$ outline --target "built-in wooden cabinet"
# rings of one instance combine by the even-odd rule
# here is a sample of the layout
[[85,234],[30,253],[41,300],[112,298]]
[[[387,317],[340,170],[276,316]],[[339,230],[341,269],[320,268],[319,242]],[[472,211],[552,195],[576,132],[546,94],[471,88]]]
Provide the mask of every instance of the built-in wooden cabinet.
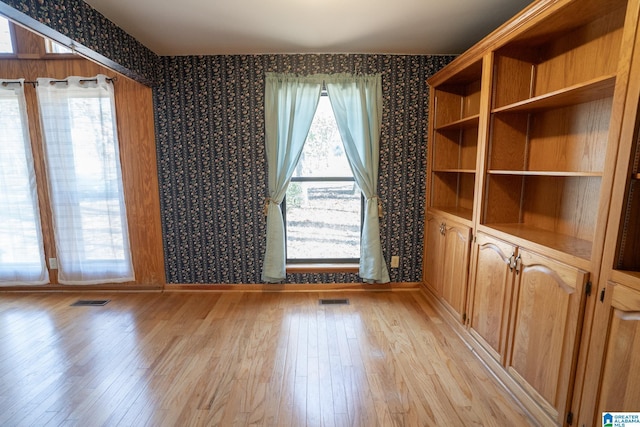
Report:
[[443,256],[442,221],[441,217],[428,214],[425,221],[425,240],[424,263],[424,275],[423,280],[426,286],[428,286],[433,293],[438,296],[442,295],[441,265]]
[[[617,161],[602,264],[602,272],[598,287],[598,300],[595,305],[592,338],[584,346],[587,356],[585,381],[575,405],[580,407],[578,425],[600,425],[602,412],[638,412],[640,408],[640,377],[637,372],[640,364],[640,175],[640,52],[637,48],[629,63],[631,77],[624,106]],[[636,46],[640,41],[640,34],[636,33]]]
[[512,276],[514,284],[505,367],[512,377],[540,406],[556,424],[563,424],[570,409],[573,372],[575,366],[584,304],[584,295],[587,285],[588,273],[579,269],[556,261],[523,248],[518,248],[514,259]]
[[448,308],[460,321],[464,321],[469,260],[471,231],[469,227],[447,218],[429,214],[426,220],[428,248],[425,254],[427,273],[425,277],[425,282],[435,294],[442,298]]
[[476,244],[469,328],[470,333],[484,349],[539,406],[552,421],[562,424],[571,396],[571,381],[575,367],[575,360],[581,327],[580,321],[584,304],[584,291],[587,287],[588,273],[581,270],[484,234],[478,233]]
[[538,0],[428,80],[431,89],[424,275],[426,286],[451,313],[442,278],[447,255],[438,244],[439,218],[456,221],[470,229],[469,281],[446,285],[467,295],[462,334],[540,424],[568,425],[577,420],[586,426],[597,424],[594,411],[608,392],[600,374],[630,360],[606,361],[623,357],[622,342],[633,343],[631,326],[636,312],[605,305],[611,296],[599,300],[609,281],[640,293],[640,178],[637,113],[640,96],[639,0]]
[[513,289],[513,271],[516,249],[513,245],[482,233],[478,233],[473,253],[475,269],[472,274],[473,286],[471,292],[469,330],[472,335],[499,364],[505,363],[509,319]]
[[640,379],[638,375],[640,364],[640,289],[635,289],[610,281],[606,288],[607,300],[602,302],[607,306],[608,322],[608,331],[603,358],[604,363],[599,398],[596,406],[597,410],[593,417],[596,421],[603,412],[638,412],[640,408]]
[[430,103],[433,114],[429,127],[431,147],[428,153],[429,171],[428,184],[429,188],[428,209],[425,225],[424,281],[427,287],[442,300],[447,309],[462,323],[466,320],[467,283],[471,242],[471,228],[476,200],[478,147],[481,128],[481,90],[483,82],[483,59],[481,58],[447,76],[432,87]]

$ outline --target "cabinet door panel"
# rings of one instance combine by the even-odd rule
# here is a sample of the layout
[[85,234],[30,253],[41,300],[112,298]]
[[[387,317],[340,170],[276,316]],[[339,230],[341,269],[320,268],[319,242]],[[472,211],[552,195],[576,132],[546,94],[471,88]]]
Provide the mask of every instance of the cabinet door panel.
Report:
[[465,305],[467,285],[470,242],[470,237],[471,231],[469,227],[458,225],[449,221],[446,225],[444,240],[442,280],[442,297],[461,320],[465,309]]
[[559,423],[566,410],[573,370],[574,359],[582,314],[583,292],[588,276],[585,272],[521,249],[519,253],[521,260],[519,264],[519,278],[514,295],[510,349],[507,359],[507,368],[512,375],[539,403]]
[[513,281],[509,265],[510,260],[516,249],[514,246],[478,232],[475,254],[474,288],[470,324],[471,332],[478,340],[493,356],[498,361],[503,361],[508,324],[509,310]]
[[428,287],[439,296],[442,296],[441,278],[442,242],[443,238],[441,231],[442,219],[429,214],[427,217],[426,229],[425,258],[425,263],[424,280]]
[[607,347],[605,353],[604,369],[602,378],[601,395],[595,420],[599,418],[602,412],[623,412],[638,411],[640,407],[640,382],[637,377],[640,370],[640,291],[620,285],[609,284],[606,292],[613,292],[610,315],[610,328]]

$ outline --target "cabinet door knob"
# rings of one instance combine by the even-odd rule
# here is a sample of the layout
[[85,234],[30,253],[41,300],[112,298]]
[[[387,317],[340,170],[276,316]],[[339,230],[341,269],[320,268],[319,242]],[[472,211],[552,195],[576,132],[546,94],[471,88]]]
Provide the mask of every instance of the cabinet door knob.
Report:
[[520,254],[515,258],[514,265],[514,266],[516,274],[519,274],[521,267],[521,256]]
[[508,260],[508,262],[509,270],[512,272],[516,264],[515,259],[515,253],[512,253]]

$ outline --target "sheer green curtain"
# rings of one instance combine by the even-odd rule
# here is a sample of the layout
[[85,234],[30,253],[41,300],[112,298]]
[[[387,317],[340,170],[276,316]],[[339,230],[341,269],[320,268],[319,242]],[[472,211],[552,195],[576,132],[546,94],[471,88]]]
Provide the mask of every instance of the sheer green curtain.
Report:
[[320,98],[322,86],[322,79],[283,74],[267,73],[265,77],[265,126],[266,150],[268,166],[268,184],[269,196],[266,203],[267,218],[266,245],[262,274],[262,280],[266,282],[280,282],[286,278],[286,258],[284,222],[280,205],[284,198],[288,184],[297,164]]
[[382,251],[379,228],[379,220],[381,204],[377,193],[382,102],[381,75],[362,75],[361,76],[341,75],[325,76],[325,83],[345,149],[346,154],[356,181],[365,196],[365,211],[362,225],[359,274],[365,281],[372,283],[385,283],[390,281],[389,275]]

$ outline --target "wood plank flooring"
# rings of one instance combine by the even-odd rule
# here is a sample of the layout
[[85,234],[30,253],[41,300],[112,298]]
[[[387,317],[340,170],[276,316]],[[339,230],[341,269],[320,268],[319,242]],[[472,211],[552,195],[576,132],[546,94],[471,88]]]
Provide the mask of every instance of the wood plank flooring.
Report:
[[[393,292],[301,293],[138,293],[86,294],[54,293],[0,294],[0,426],[439,426],[532,426],[532,422],[439,316],[420,291]],[[70,307],[77,299],[111,299],[104,307]],[[350,305],[319,305],[319,298],[349,298]]]

